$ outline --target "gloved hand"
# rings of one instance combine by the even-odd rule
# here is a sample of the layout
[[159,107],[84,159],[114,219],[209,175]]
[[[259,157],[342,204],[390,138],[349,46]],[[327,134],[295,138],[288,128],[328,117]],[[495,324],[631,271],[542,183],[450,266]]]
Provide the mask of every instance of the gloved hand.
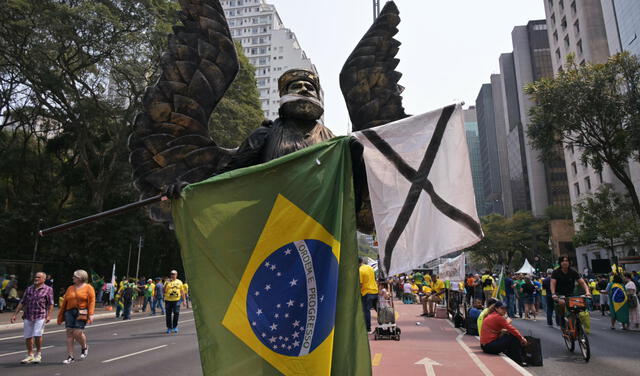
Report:
[[170,199],[176,199],[180,198],[181,194],[181,192],[189,183],[184,181],[181,181],[174,183],[167,186],[162,193],[162,194]]

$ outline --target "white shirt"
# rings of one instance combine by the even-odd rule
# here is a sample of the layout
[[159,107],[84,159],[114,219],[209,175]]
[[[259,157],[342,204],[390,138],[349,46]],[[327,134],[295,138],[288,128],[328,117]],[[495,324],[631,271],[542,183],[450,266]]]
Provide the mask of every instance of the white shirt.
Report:
[[403,286],[403,292],[406,293],[412,293],[412,285],[409,283],[405,283]]

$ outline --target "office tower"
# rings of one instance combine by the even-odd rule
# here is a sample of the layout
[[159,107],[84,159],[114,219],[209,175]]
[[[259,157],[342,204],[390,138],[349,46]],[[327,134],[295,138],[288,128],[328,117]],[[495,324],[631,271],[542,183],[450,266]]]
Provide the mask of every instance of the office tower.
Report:
[[476,206],[479,218],[488,214],[485,208],[484,195],[484,190],[482,163],[480,152],[480,144],[478,130],[478,125],[475,106],[470,106],[469,108],[463,110],[465,131],[468,148],[474,190]]
[[491,75],[491,83],[482,85],[476,100],[476,109],[483,176],[483,190],[486,214],[495,213],[509,216],[513,211],[508,170],[508,162],[506,142],[506,129],[503,111],[501,77],[497,75]]
[[274,119],[278,117],[279,97],[277,81],[280,76],[289,69],[298,68],[308,69],[317,73],[316,68],[301,48],[294,33],[290,30],[285,28],[275,7],[264,0],[228,0],[221,1],[233,39],[241,44],[245,54],[256,69],[255,74],[260,97],[261,105],[265,118]]

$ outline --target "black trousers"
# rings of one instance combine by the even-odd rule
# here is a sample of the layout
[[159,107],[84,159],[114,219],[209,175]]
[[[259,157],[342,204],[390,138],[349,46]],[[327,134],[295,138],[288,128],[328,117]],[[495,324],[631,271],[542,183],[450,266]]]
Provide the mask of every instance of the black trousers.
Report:
[[522,347],[518,339],[509,333],[508,333],[491,342],[487,344],[481,345],[483,352],[496,355],[500,353],[503,353],[513,360],[518,364],[522,364],[523,358]]
[[166,323],[167,329],[172,329],[177,328],[180,309],[180,301],[165,301]]

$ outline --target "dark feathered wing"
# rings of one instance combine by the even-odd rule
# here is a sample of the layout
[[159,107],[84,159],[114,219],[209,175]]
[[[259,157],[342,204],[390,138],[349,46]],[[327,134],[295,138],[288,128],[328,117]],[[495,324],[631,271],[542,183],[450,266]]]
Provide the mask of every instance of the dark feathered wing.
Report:
[[[216,0],[180,0],[182,10],[179,14],[182,25],[173,27],[173,34],[168,35],[168,48],[161,58],[161,76],[154,86],[147,88],[143,101],[144,111],[137,116],[134,133],[129,138],[130,160],[134,170],[134,184],[144,198],[159,194],[166,186],[181,181],[192,183],[209,177],[225,165],[234,151],[218,147],[209,136],[207,126],[210,115],[238,72],[238,61],[234,44],[220,3]],[[150,207],[150,216],[154,221],[170,221],[170,205],[167,201]]]
[[398,83],[402,75],[395,70],[399,62],[396,56],[399,50],[400,42],[393,38],[398,31],[397,27],[400,22],[399,10],[393,1],[389,1],[384,7],[379,16],[357,45],[345,63],[340,74],[340,86],[345,99],[352,123],[352,130],[356,131],[370,128],[407,117],[404,111],[401,94],[403,89]]

